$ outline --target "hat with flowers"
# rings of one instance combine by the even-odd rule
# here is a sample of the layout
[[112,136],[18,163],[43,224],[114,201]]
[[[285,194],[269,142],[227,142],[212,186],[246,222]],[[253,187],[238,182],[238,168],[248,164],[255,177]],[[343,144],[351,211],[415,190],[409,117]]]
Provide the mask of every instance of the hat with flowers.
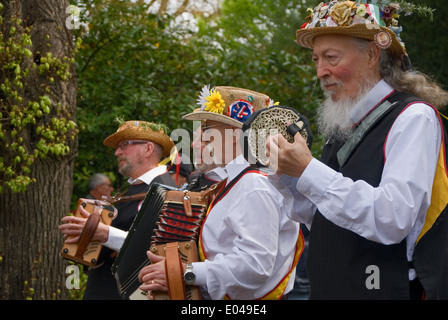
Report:
[[313,9],[307,9],[312,12],[307,18],[307,20],[296,33],[296,42],[300,45],[307,48],[313,48],[313,43],[315,38],[320,35],[327,34],[339,34],[353,36],[375,42],[381,49],[388,49],[394,56],[401,57],[406,54],[405,46],[400,37],[403,28],[399,24],[398,20],[401,14],[409,15],[415,12],[426,15],[432,18],[433,9],[423,6],[419,6],[399,0],[394,1],[388,0],[375,0],[354,2],[346,0],[342,1],[338,0],[333,0],[328,3],[321,3]]
[[211,89],[209,85],[205,85],[200,92],[197,103],[201,107],[186,115],[182,119],[193,120],[213,120],[234,126],[238,128],[242,128],[243,124],[249,117],[253,113],[258,110],[275,105],[274,101],[270,97],[265,94],[242,88],[227,86],[217,86]]

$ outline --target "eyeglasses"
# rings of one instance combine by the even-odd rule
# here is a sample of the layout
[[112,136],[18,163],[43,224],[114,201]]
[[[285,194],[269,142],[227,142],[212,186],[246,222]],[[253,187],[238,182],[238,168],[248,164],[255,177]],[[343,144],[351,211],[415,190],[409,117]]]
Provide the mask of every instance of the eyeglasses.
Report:
[[208,126],[204,125],[201,125],[201,131],[203,132],[209,129],[223,125],[221,124],[215,124],[217,125],[212,125]]
[[149,142],[150,141],[123,141],[119,143],[118,144],[118,148],[122,149],[120,150],[125,150],[129,145],[140,144],[145,144]]

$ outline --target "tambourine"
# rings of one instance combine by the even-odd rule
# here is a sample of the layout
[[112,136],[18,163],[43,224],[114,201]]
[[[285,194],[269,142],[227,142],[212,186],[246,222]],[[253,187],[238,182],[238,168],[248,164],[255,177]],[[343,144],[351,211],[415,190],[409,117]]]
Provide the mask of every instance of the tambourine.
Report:
[[243,133],[241,141],[244,157],[250,164],[254,164],[259,167],[264,167],[268,165],[269,161],[266,155],[266,141],[269,136],[277,134],[281,134],[288,142],[293,143],[295,134],[299,132],[306,141],[309,149],[311,146],[313,137],[309,121],[306,116],[302,115],[296,110],[290,107],[279,105],[259,110],[253,113],[246,121],[243,125]]

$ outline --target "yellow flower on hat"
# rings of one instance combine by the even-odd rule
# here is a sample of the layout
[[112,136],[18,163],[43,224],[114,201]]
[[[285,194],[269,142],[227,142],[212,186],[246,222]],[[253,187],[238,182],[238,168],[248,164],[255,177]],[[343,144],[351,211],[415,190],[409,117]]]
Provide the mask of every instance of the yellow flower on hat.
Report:
[[210,96],[206,97],[207,102],[205,102],[205,107],[204,111],[207,111],[215,113],[222,114],[225,107],[225,103],[221,96],[221,95],[218,91],[214,90],[213,90],[211,91],[210,92]]

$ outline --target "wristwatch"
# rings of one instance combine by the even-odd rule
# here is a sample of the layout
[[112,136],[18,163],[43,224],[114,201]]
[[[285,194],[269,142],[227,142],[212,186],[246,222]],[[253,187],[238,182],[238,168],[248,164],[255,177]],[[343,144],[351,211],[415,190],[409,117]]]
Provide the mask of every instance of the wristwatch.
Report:
[[196,276],[193,270],[193,267],[191,263],[188,263],[184,274],[184,280],[187,286],[188,285],[193,285],[194,282],[196,278]]

